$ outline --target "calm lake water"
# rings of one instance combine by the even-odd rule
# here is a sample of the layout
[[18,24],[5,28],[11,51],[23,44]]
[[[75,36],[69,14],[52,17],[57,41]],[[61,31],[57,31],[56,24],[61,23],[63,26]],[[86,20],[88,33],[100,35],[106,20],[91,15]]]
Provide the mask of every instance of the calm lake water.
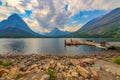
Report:
[[[104,50],[95,47],[82,45],[80,46],[66,46],[65,48],[64,42],[65,38],[28,38],[8,39],[7,38],[5,39],[1,38],[0,41],[0,54],[9,53],[17,53],[26,54],[24,53],[29,54],[35,53],[38,54],[56,54],[60,55],[65,54],[83,54],[94,53],[98,53]],[[93,38],[93,40],[95,40],[97,42],[105,40],[106,41],[119,41],[120,43],[120,39],[105,39]],[[75,38],[72,40],[90,40],[90,38]],[[66,38],[68,42],[69,40],[70,42],[70,38]]]

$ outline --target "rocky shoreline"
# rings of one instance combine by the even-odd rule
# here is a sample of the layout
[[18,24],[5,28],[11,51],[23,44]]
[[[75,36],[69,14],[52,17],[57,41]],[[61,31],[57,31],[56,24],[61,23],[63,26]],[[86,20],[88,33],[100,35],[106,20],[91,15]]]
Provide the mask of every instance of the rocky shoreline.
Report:
[[[0,80],[120,80],[120,65],[118,65],[112,62],[113,58],[120,56],[120,52],[112,51],[108,51],[100,54],[91,54],[83,55],[67,56],[47,55],[29,54],[31,55],[15,54],[8,54],[0,55]],[[4,66],[3,64],[7,63],[7,65],[8,66]],[[9,61],[9,65],[7,62]],[[11,65],[10,63],[11,61]]]

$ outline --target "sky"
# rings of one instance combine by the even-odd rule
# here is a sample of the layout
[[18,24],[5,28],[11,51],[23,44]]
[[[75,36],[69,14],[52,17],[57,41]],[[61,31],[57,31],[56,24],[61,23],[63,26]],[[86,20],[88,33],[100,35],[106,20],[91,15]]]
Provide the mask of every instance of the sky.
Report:
[[0,0],[0,21],[1,21],[8,18],[8,17],[14,13],[17,13],[29,26],[33,31],[38,32],[38,33],[49,32],[56,27],[60,29],[60,30],[73,32],[78,30],[79,29],[85,24],[89,21],[99,16],[102,16],[109,12],[113,9],[120,7],[120,0]]

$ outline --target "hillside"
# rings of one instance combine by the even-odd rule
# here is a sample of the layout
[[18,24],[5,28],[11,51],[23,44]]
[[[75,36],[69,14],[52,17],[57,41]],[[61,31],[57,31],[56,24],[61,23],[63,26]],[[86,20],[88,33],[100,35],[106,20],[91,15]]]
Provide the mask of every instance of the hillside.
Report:
[[76,37],[108,37],[112,38],[112,37],[116,38],[120,38],[120,8],[117,8],[113,10],[107,14],[103,16],[101,16],[90,21],[81,28],[81,29],[74,33],[72,34]]

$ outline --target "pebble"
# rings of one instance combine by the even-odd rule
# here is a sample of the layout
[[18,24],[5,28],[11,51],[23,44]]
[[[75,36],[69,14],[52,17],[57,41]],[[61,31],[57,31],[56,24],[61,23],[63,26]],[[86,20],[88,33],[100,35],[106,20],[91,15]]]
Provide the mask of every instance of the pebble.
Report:
[[117,72],[116,75],[120,77],[120,72]]
[[71,75],[73,77],[78,77],[78,75],[79,77],[78,72],[72,72]]
[[45,73],[42,77],[42,79],[49,80],[50,79],[50,75],[46,74]]

